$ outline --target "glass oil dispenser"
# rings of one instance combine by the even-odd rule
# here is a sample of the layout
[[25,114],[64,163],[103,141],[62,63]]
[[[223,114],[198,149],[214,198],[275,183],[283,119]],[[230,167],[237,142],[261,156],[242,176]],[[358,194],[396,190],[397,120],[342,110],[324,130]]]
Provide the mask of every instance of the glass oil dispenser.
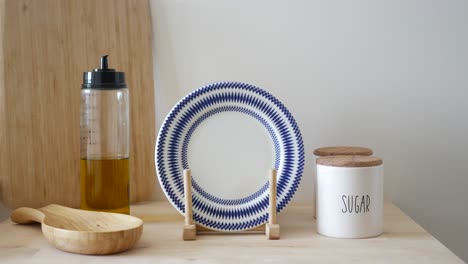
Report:
[[129,214],[129,163],[130,141],[129,98],[129,93],[125,81],[125,73],[108,68],[108,55],[101,57],[101,67],[88,72],[84,72],[81,93],[81,114],[80,123],[81,145],[80,151],[81,155],[80,167],[81,187],[81,209]]

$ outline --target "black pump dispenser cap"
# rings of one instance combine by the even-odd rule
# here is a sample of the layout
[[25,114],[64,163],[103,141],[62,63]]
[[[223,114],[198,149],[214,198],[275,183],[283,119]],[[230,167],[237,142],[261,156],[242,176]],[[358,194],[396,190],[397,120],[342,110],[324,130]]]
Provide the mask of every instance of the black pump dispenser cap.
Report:
[[82,89],[113,89],[126,88],[125,77],[125,72],[118,72],[114,69],[108,68],[108,55],[101,56],[100,68],[93,69],[93,71],[83,73],[83,80]]

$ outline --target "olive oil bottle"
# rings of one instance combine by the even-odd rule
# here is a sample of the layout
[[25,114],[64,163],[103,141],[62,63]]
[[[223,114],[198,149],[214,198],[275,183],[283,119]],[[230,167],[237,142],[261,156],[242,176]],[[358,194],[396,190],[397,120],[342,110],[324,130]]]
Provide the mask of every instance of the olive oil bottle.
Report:
[[129,156],[130,146],[129,95],[124,73],[108,68],[108,55],[101,57],[101,67],[89,72],[84,72],[81,93],[80,135],[81,147],[80,175],[81,179],[81,209],[128,214],[130,213],[129,188],[130,177],[129,172]]

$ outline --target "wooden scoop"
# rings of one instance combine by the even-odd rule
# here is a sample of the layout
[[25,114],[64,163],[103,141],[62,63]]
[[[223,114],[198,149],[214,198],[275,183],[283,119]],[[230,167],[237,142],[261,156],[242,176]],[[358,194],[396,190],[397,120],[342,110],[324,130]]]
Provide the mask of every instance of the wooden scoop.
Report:
[[141,236],[143,228],[143,221],[139,218],[127,215],[114,213],[97,212],[74,209],[58,205],[53,204],[39,209],[35,209],[23,207],[13,211],[11,217],[12,221],[21,224],[29,224],[35,222],[42,223],[42,231],[48,242],[59,249],[64,251],[82,254],[95,254],[100,255],[116,253],[127,250],[134,246]]

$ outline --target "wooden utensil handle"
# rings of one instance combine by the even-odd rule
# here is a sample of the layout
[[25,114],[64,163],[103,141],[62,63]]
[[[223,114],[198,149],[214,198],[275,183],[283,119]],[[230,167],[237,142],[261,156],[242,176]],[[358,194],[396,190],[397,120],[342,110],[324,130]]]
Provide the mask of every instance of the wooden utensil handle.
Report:
[[41,211],[36,209],[26,207],[22,207],[13,211],[11,215],[11,220],[16,223],[21,224],[30,224],[35,222],[42,223],[43,220],[45,216]]

